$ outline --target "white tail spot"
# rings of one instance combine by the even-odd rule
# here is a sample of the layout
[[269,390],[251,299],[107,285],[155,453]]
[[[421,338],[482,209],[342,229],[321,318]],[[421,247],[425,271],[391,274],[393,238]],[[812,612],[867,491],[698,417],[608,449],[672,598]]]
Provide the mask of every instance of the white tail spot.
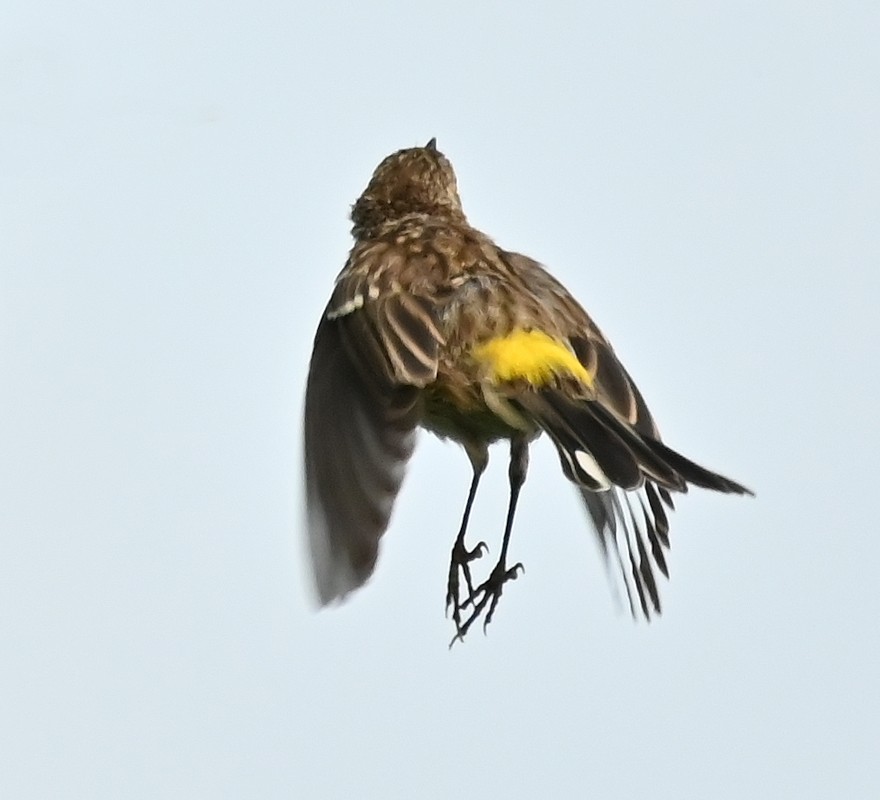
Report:
[[607,490],[613,485],[600,467],[594,457],[586,451],[582,450],[576,450],[574,454],[577,464],[586,475],[599,485],[600,490]]

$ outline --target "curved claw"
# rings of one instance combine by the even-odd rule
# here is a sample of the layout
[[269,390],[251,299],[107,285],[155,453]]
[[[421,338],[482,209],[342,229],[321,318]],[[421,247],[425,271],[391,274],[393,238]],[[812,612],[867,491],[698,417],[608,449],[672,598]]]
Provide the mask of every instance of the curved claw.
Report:
[[480,540],[470,551],[465,551],[468,557],[467,560],[470,561],[482,557],[482,555],[489,553],[489,548],[485,541]]

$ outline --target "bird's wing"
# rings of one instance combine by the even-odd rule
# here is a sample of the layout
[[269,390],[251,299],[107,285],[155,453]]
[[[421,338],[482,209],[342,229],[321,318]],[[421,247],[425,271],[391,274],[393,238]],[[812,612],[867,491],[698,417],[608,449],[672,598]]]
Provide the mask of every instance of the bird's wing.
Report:
[[305,397],[304,445],[307,528],[318,599],[324,605],[365,583],[375,567],[380,537],[386,529],[414,444],[420,414],[419,389],[436,376],[438,348],[442,340],[433,306],[427,298],[371,281],[365,271],[343,270],[315,338]]
[[659,439],[659,433],[649,409],[635,383],[617,357],[610,343],[584,309],[565,287],[534,260],[520,254],[505,252],[504,257],[514,273],[527,277],[527,284],[531,292],[537,296],[539,307],[548,313],[548,320],[561,335],[567,338],[577,358],[591,374],[597,398],[602,404],[638,431]]

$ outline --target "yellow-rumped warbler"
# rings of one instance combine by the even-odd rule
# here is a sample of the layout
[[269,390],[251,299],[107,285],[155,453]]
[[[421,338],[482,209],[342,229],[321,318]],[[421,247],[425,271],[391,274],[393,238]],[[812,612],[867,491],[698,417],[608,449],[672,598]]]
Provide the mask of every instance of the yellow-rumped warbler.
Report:
[[[384,159],[352,209],[354,244],[316,332],[306,392],[304,432],[307,527],[318,596],[326,604],[363,584],[371,576],[419,426],[463,445],[474,470],[461,523],[451,554],[447,594],[459,639],[485,611],[484,628],[491,620],[505,583],[516,576],[522,564],[508,565],[507,555],[517,498],[526,476],[529,443],[545,431],[556,446],[564,475],[577,485],[594,524],[606,559],[616,558],[633,615],[661,611],[654,568],[668,576],[664,550],[669,546],[666,507],[673,508],[671,494],[695,485],[726,493],[751,494],[745,487],[696,464],[663,444],[645,401],[602,333],[571,294],[535,261],[497,246],[489,237],[469,225],[462,210],[452,165],[431,140],[425,147],[400,150]],[[501,439],[510,440],[510,497],[499,560],[483,583],[474,587],[469,566],[486,546],[465,547],[466,526],[491,443]]]

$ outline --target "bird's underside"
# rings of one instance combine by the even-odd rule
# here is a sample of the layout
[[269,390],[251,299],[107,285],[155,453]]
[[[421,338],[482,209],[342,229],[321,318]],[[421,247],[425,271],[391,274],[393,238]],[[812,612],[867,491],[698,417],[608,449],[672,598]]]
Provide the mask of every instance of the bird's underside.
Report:
[[[363,584],[375,568],[380,538],[386,529],[419,426],[462,444],[473,468],[470,486],[450,559],[446,599],[460,640],[479,619],[490,623],[505,584],[517,576],[523,565],[507,563],[516,504],[527,473],[529,442],[545,432],[557,449],[563,474],[577,486],[595,528],[606,561],[621,578],[632,614],[648,617],[661,610],[656,574],[668,575],[666,560],[673,495],[693,485],[727,493],[749,493],[743,486],[703,468],[666,446],[638,389],[595,324],[565,288],[532,259],[503,250],[466,222],[458,201],[451,167],[429,142],[429,147],[402,151],[383,161],[353,212],[356,242],[316,334],[306,394],[305,423],[305,466],[308,532],[319,599],[326,604]],[[510,442],[510,492],[499,557],[483,582],[475,583],[470,565],[487,550],[484,542],[467,546],[466,527],[491,443],[501,440]]]
[[[530,386],[507,387],[502,402],[510,404],[509,414],[519,415],[525,424],[519,430],[511,427],[503,438],[510,440],[510,495],[499,558],[484,581],[476,584],[471,574],[471,562],[489,550],[484,541],[469,547],[465,537],[473,501],[489,456],[486,440],[475,437],[463,442],[472,464],[472,479],[460,527],[451,552],[446,601],[456,627],[456,639],[461,639],[482,616],[485,628],[491,620],[505,584],[518,576],[523,564],[508,565],[507,555],[518,495],[527,473],[529,441],[545,431],[557,448],[563,474],[577,486],[595,528],[609,575],[618,574],[631,614],[648,619],[661,610],[656,574],[669,575],[664,551],[669,547],[667,509],[673,509],[672,492],[686,492],[690,484],[725,492],[745,491],[738,484],[702,468],[664,445],[654,431],[653,424],[643,426],[652,432],[644,434],[601,400],[572,396],[574,389],[564,381],[537,388]],[[425,426],[441,435],[451,426],[430,418]],[[645,407],[633,394],[629,399],[633,408]],[[482,408],[478,416],[492,413],[490,408]]]

